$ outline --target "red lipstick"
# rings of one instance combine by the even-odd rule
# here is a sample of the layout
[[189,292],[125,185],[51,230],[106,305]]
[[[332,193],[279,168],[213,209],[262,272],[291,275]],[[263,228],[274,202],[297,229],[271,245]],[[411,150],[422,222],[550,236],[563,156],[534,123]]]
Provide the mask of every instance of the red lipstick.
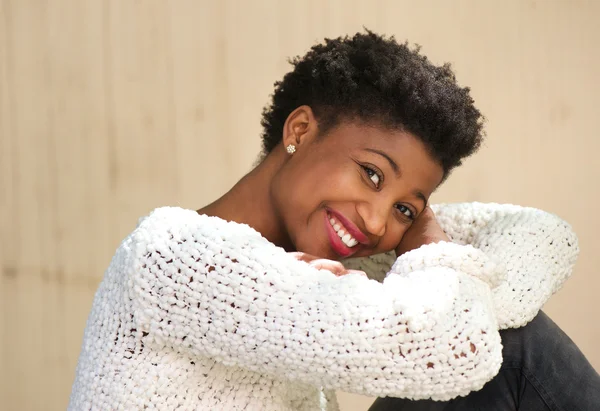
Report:
[[368,243],[368,238],[351,222],[340,214],[330,209],[326,209],[325,218],[325,223],[331,247],[335,253],[339,255],[342,258],[347,258],[349,257],[358,251],[358,246],[348,247],[340,238],[332,226],[329,220],[333,217],[336,220],[343,226],[343,230],[353,237],[358,242],[363,244]]
[[330,214],[342,224],[347,232],[361,244],[369,244],[369,239],[356,225],[341,214],[332,209],[327,208],[326,211]]

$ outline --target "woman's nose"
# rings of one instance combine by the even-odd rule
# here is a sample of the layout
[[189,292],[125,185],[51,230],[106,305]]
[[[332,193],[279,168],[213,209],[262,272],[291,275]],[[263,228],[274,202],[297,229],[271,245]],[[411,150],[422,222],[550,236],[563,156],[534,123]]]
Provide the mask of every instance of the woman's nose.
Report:
[[374,205],[365,203],[361,203],[357,205],[357,210],[363,221],[368,234],[377,236],[381,237],[385,234],[387,217],[385,211],[382,207],[378,207]]

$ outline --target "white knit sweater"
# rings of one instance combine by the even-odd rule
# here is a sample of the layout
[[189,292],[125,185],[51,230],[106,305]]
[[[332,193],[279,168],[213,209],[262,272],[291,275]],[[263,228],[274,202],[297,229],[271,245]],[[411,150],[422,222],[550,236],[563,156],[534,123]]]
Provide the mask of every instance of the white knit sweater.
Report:
[[353,274],[340,277],[300,262],[247,226],[177,208],[159,208],[142,220],[119,247],[98,290],[89,316],[69,407],[73,410],[132,410],[136,409],[187,410],[337,410],[333,389],[368,395],[444,400],[478,390],[498,372],[502,360],[499,329],[527,324],[570,274],[578,252],[577,239],[568,225],[557,217],[535,209],[504,205],[472,203],[434,206],[438,220],[453,242],[427,245],[398,257],[382,255],[347,262],[375,277],[386,275],[382,283]]

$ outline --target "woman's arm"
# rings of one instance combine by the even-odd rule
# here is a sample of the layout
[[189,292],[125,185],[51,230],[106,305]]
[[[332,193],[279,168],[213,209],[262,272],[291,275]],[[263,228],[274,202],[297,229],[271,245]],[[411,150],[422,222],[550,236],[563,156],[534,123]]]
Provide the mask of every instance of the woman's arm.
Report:
[[[463,203],[432,205],[437,221],[454,243],[473,246],[481,250],[506,271],[506,278],[492,292],[495,310],[500,329],[515,328],[525,325],[535,317],[545,302],[561,287],[572,272],[579,250],[576,235],[566,222],[554,215],[537,209],[505,204]],[[370,277],[381,281],[395,260],[395,255],[391,252],[384,254],[345,261],[347,267],[365,271]]]
[[473,203],[447,204],[433,206],[437,219],[452,241],[463,244],[471,244],[505,266],[507,279],[492,291],[495,309],[500,328],[515,328],[525,325],[535,317],[543,305],[564,283],[571,273],[579,252],[577,238],[570,225],[555,215],[537,209],[510,205]]
[[166,208],[157,210],[141,222],[128,241],[130,266],[126,266],[134,296],[138,326],[156,341],[199,356],[207,356],[225,364],[335,389],[375,396],[448,399],[480,388],[497,373],[501,362],[501,347],[487,281],[495,281],[498,271],[482,252],[471,247],[448,243],[430,244],[402,255],[393,267],[383,284],[352,274],[340,277],[313,268],[270,243],[249,227],[180,209]]

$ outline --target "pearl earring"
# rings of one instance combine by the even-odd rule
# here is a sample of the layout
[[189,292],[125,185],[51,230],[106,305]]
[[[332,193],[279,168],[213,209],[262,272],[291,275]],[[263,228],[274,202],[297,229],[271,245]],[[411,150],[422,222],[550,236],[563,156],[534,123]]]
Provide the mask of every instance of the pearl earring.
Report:
[[296,149],[296,148],[293,144],[289,144],[286,148],[287,153],[291,155],[295,153]]

